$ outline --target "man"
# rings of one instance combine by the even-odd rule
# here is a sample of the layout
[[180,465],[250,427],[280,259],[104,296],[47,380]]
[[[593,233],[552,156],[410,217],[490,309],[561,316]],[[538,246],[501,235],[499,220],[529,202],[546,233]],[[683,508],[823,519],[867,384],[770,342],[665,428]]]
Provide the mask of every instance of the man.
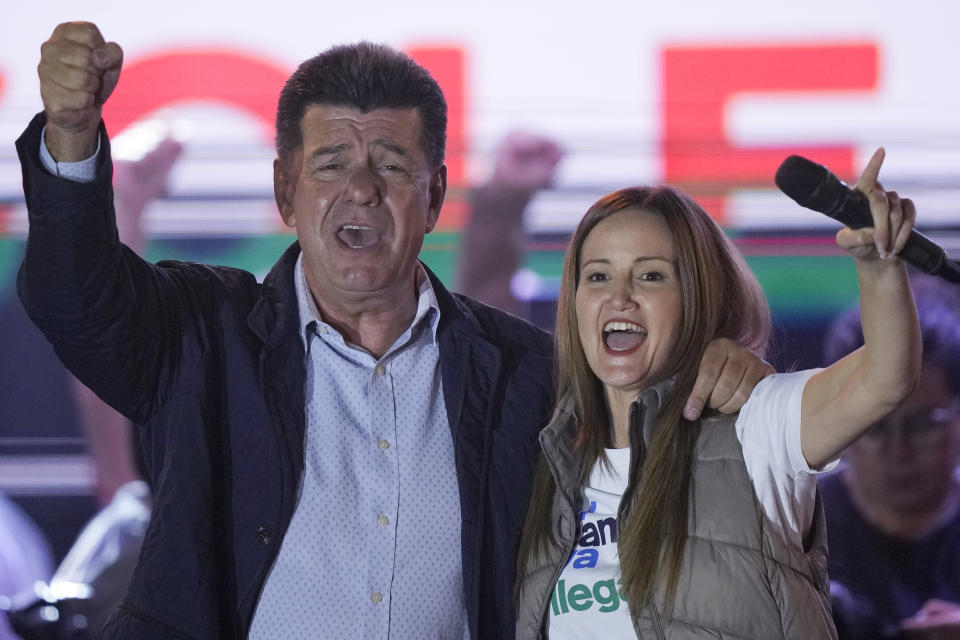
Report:
[[[32,227],[18,285],[25,307],[77,377],[138,424],[155,498],[154,513],[128,597],[104,630],[108,638],[512,637],[515,548],[529,492],[538,431],[552,408],[552,347],[549,337],[532,325],[447,291],[417,259],[424,237],[436,223],[447,187],[443,155],[447,109],[440,89],[428,73],[396,50],[368,44],[333,48],[304,63],[288,80],[278,105],[274,184],[279,213],[299,237],[260,285],[245,271],[194,264],[145,262],[117,242],[112,218],[109,148],[99,111],[118,80],[123,53],[88,22],[59,25],[43,48],[39,72],[45,108],[18,142]],[[706,399],[724,411],[739,406],[768,367],[725,342],[712,348],[689,410],[698,414]]]
[[[913,281],[923,344],[923,360],[918,386],[894,413],[875,425],[845,451],[846,467],[820,481],[826,511],[830,553],[829,577],[838,584],[835,608],[840,630],[849,629],[848,638],[895,638],[908,629],[913,637],[936,637],[948,626],[954,638],[960,629],[960,485],[955,474],[960,455],[960,299],[949,287],[925,278]],[[864,338],[856,308],[836,319],[826,338],[825,355],[828,362],[857,348]]]

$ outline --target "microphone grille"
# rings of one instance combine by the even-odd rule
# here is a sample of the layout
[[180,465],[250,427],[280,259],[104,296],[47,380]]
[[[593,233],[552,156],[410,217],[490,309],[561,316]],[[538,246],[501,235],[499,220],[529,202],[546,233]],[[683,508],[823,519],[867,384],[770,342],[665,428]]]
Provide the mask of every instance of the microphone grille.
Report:
[[823,185],[829,174],[826,168],[803,157],[795,155],[791,155],[782,162],[775,175],[775,182],[779,189],[802,206],[813,208],[816,192]]

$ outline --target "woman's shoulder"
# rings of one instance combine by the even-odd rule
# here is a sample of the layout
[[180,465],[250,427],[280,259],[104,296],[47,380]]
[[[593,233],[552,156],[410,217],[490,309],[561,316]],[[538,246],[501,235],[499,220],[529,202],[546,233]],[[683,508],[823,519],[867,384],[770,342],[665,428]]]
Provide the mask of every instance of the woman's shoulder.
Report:
[[743,460],[742,449],[736,431],[736,422],[740,413],[724,414],[716,411],[712,411],[700,419],[698,427],[700,431],[697,442],[695,452],[697,459],[728,459]]

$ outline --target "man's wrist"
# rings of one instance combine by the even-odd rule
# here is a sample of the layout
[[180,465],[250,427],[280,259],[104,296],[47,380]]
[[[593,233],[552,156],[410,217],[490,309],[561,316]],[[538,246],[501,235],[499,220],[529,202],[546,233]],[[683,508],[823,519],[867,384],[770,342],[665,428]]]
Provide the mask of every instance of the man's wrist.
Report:
[[54,157],[47,142],[48,127],[44,127],[41,133],[40,158],[43,165],[51,174],[76,182],[91,182],[96,176],[96,162],[100,152],[101,143],[99,133],[96,137],[96,142],[92,152],[78,161],[72,162],[57,161]]
[[94,155],[99,145],[99,120],[92,127],[85,127],[74,130],[64,129],[48,120],[45,130],[45,138],[48,149],[55,160],[59,163],[69,163],[80,162]]

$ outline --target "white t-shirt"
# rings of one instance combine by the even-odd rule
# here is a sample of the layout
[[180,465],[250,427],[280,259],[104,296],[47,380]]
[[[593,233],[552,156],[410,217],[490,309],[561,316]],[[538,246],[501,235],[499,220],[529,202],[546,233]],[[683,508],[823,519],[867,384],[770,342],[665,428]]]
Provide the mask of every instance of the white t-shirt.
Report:
[[[584,489],[584,507],[580,514],[582,523],[580,537],[554,589],[548,609],[550,639],[635,638],[627,604],[623,597],[617,550],[617,512],[628,481],[630,448],[606,450],[610,468],[597,462]],[[747,471],[761,505],[770,521],[781,528],[786,540],[799,548],[812,520],[815,502],[816,475],[836,467],[836,459],[821,470],[811,469],[802,454],[800,442],[801,399],[805,383],[818,369],[770,376],[759,383],[740,412],[735,425]]]

